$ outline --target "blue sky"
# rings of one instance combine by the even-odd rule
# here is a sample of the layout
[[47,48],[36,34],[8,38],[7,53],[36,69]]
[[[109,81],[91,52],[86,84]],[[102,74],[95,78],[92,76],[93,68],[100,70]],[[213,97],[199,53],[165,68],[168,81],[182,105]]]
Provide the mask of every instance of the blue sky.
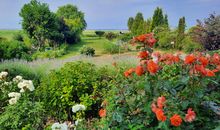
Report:
[[[172,27],[176,27],[178,23],[178,19],[183,16],[185,16],[188,27],[192,26],[196,24],[196,19],[203,19],[207,17],[210,13],[215,12],[220,15],[220,0],[40,0],[41,2],[45,2],[49,4],[50,9],[54,12],[56,11],[58,7],[69,3],[72,4],[77,5],[79,9],[85,13],[85,18],[88,25],[87,29],[127,29],[127,19],[131,16],[135,16],[136,12],[141,12],[144,14],[144,18],[146,19],[152,16],[154,9],[158,6],[163,8],[164,12],[168,14],[169,22]],[[31,0],[0,0],[0,29],[21,29],[21,19],[18,14],[20,10],[24,4],[29,2]]]

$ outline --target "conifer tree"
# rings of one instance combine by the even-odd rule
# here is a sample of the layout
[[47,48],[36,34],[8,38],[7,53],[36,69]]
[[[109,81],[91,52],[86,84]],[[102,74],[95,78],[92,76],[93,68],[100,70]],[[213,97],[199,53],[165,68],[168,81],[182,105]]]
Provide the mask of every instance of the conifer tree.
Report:
[[151,30],[152,32],[154,28],[164,24],[164,19],[163,12],[161,8],[157,7],[154,12],[151,26]]
[[178,49],[182,49],[182,42],[185,36],[185,27],[186,29],[185,17],[183,17],[179,19],[179,21],[177,33],[176,44],[177,42],[176,47]]
[[138,35],[142,33],[144,28],[143,27],[144,23],[144,19],[142,13],[138,12],[136,16],[132,25],[131,31],[134,35]]
[[128,26],[128,30],[131,31],[133,23],[134,23],[134,18],[133,17],[129,17],[127,25]]

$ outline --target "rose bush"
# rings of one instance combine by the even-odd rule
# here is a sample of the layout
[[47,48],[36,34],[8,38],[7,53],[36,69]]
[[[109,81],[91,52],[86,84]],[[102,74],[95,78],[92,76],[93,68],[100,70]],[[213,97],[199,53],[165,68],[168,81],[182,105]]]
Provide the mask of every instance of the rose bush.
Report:
[[185,54],[161,54],[157,52],[153,52],[152,48],[156,41],[154,38],[153,34],[145,34],[136,37],[132,40],[132,44],[137,46],[137,48],[141,50],[138,56],[140,60],[139,66],[128,69],[123,73],[123,69],[117,68],[119,70],[116,78],[115,86],[106,97],[107,97],[108,105],[100,110],[101,111],[105,110],[105,116],[100,115],[105,125],[99,125],[103,128],[122,129],[167,129],[194,129],[198,128],[203,129],[212,129],[218,127],[219,117],[219,102],[220,97],[219,93],[220,79],[220,55],[216,53],[212,55],[201,53],[196,53],[187,55]]

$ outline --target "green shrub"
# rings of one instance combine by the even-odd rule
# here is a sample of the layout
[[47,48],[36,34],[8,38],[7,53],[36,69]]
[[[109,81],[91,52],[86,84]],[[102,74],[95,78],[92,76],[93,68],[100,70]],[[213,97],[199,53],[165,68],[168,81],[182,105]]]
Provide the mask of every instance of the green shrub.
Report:
[[80,54],[88,56],[94,56],[95,54],[95,49],[94,49],[91,47],[86,46],[84,45],[80,50]]
[[0,129],[2,130],[11,129],[16,130],[21,129],[28,128],[32,130],[37,129],[42,129],[44,118],[44,108],[43,103],[38,101],[38,99],[35,95],[35,86],[38,86],[37,82],[33,85],[32,81],[24,79],[24,77],[16,78],[16,81],[13,76],[13,74],[9,74],[0,78]]
[[63,66],[60,70],[56,71],[52,71],[48,76],[48,77],[43,80],[39,88],[40,97],[44,97],[43,102],[47,103],[46,108],[48,116],[51,116],[59,120],[73,120],[73,114],[71,110],[71,107],[76,104],[82,104],[86,106],[85,117],[97,117],[99,107],[101,103],[103,95],[105,94],[108,89],[111,78],[106,74],[108,72],[105,70],[98,70],[93,64],[80,62],[71,62],[73,63],[68,63]]
[[183,41],[184,45],[183,43],[183,50],[188,53],[195,52],[195,51],[199,51],[203,50],[203,48],[201,44],[199,43],[194,42],[189,38],[191,37],[186,37]]
[[22,42],[16,41],[0,41],[0,59],[4,59],[2,60],[9,59],[20,59],[31,60],[30,54],[28,54],[29,52],[29,48],[25,47],[27,46]]
[[123,49],[118,45],[114,44],[110,43],[110,44],[105,45],[104,50],[105,53],[114,54],[119,53],[120,49]]
[[14,33],[13,39],[17,41],[23,42],[24,40],[23,35],[20,33],[16,33],[15,35]]
[[130,33],[125,33],[121,35],[120,34],[119,39],[124,42],[128,42],[132,39],[133,35]]
[[95,31],[95,34],[101,38],[105,33],[104,31]]
[[57,58],[62,56],[66,54],[67,52],[67,47],[68,46],[64,45],[60,47],[55,49],[56,50],[51,50],[39,51],[35,52],[32,56],[33,59],[37,59],[50,58]]
[[105,34],[105,38],[111,41],[114,39],[115,39],[119,36],[118,35],[112,32],[109,32]]

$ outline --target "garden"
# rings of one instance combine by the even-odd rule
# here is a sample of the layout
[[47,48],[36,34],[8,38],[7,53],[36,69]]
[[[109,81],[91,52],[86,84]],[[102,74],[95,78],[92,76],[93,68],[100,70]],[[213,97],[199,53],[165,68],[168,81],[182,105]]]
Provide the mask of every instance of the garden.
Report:
[[86,30],[87,23],[83,12],[77,6],[70,4],[60,6],[56,12],[51,11],[48,4],[35,0],[31,0],[20,9],[19,15],[22,19],[22,30],[0,30],[0,130],[184,130],[220,130],[220,124],[220,20],[220,15],[213,13],[203,20],[198,20],[197,24],[187,29],[185,16],[180,18],[177,28],[171,28],[169,21],[168,14],[164,13],[162,8],[158,7],[154,10],[153,16],[145,20],[142,13],[138,12],[135,17],[129,17],[127,23],[128,30]]

